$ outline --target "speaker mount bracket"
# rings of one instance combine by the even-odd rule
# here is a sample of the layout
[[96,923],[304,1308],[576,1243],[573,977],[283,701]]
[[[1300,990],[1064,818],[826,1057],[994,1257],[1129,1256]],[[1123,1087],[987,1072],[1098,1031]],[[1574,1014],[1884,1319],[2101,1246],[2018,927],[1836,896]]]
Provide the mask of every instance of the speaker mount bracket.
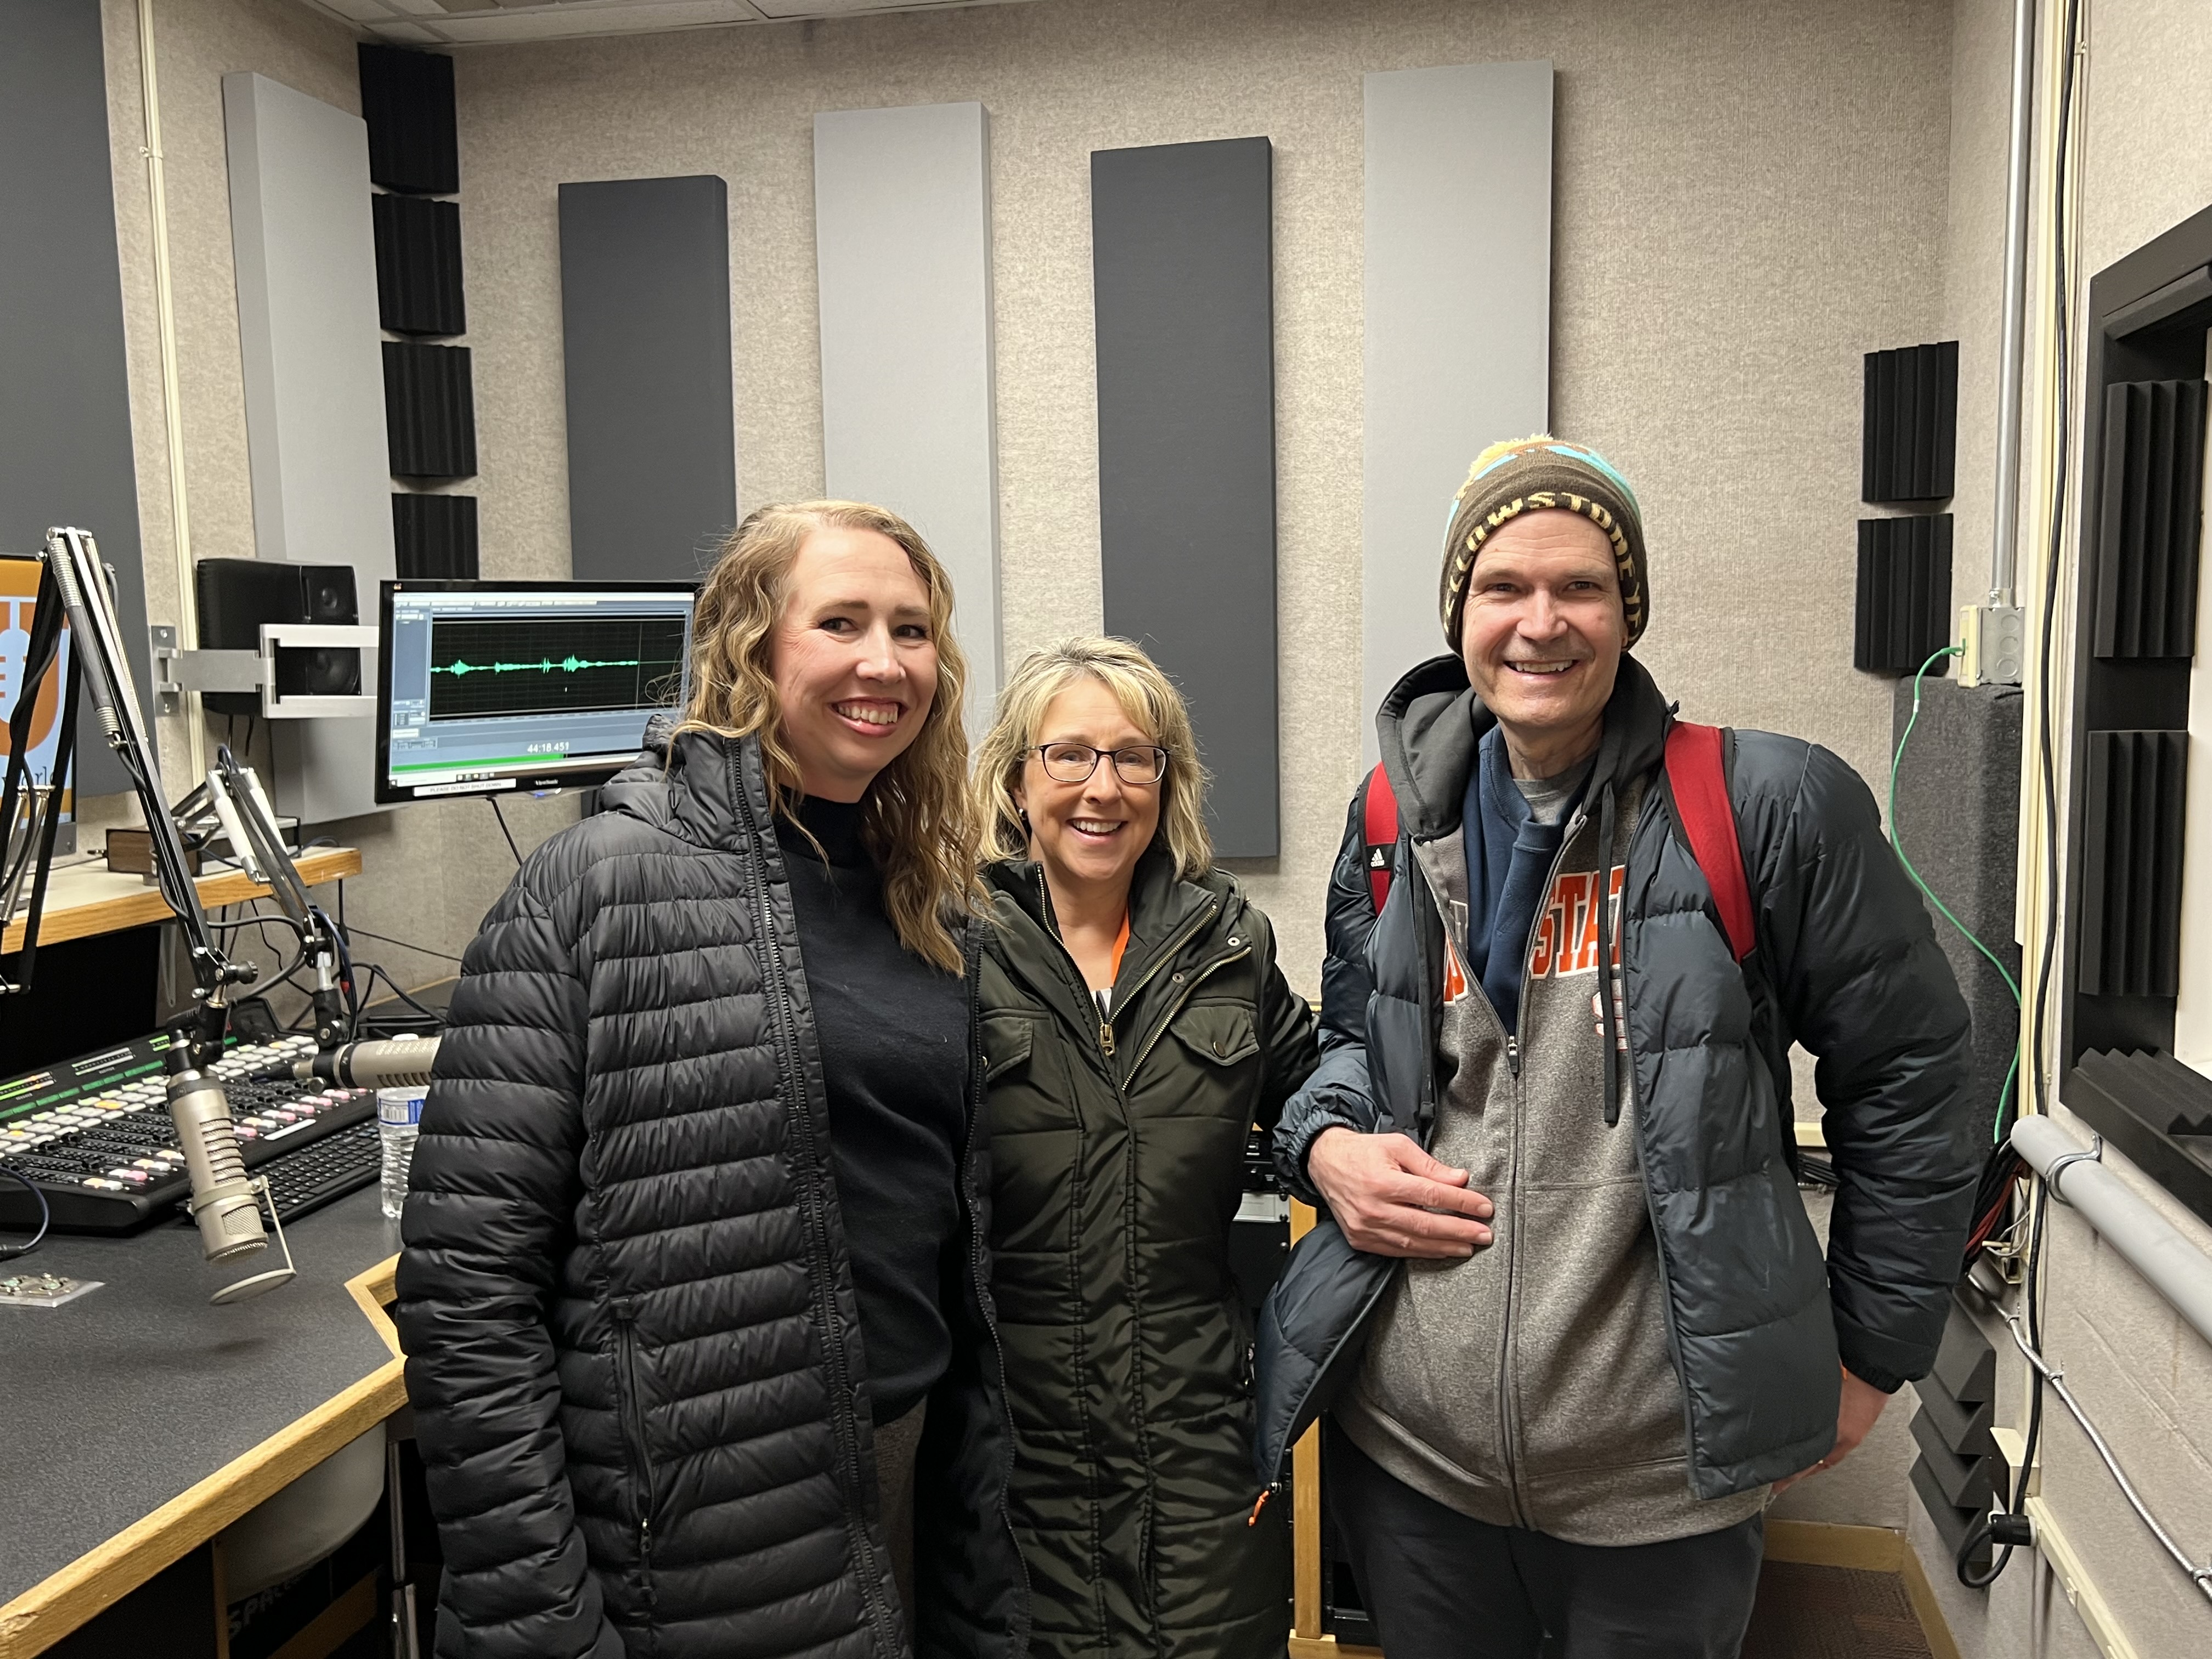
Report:
[[259,692],[271,671],[271,665],[259,652],[240,650],[185,650],[179,648],[174,627],[156,624],[149,629],[154,686],[160,714],[166,716],[179,713],[185,690]]
[[161,715],[179,714],[184,692],[252,692],[260,696],[263,716],[270,720],[369,716],[374,710],[374,695],[288,695],[280,691],[277,668],[280,652],[349,650],[360,653],[360,684],[374,684],[378,632],[375,627],[311,623],[265,623],[261,626],[259,650],[188,650],[179,647],[175,628],[161,624],[149,629],[155,690]]

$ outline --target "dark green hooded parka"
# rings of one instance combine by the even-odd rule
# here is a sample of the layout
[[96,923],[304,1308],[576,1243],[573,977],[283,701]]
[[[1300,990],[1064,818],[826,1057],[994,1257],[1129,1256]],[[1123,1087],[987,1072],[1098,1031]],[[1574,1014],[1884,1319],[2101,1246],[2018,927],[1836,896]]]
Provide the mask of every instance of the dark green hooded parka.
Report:
[[1237,1298],[1227,1252],[1250,1126],[1270,1125],[1317,1062],[1314,1016],[1277,969],[1271,924],[1224,872],[1183,881],[1158,849],[1139,862],[1130,896],[1131,930],[1106,1022],[1059,938],[1038,864],[1010,860],[986,871],[998,926],[988,928],[981,990],[991,1143],[994,1278],[1017,1453],[1008,1499],[1035,1599],[1031,1653],[1048,1659],[1261,1659],[1285,1652],[1291,1567],[1285,1517],[1271,1511],[1250,1527],[1251,1325]]

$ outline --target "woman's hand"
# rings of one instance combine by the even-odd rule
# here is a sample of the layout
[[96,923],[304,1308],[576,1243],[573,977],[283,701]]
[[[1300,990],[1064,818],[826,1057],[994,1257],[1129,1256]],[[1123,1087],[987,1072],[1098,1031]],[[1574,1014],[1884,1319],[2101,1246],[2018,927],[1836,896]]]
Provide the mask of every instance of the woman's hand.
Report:
[[1364,1134],[1335,1125],[1314,1139],[1307,1153],[1307,1172],[1350,1243],[1365,1253],[1401,1258],[1464,1259],[1491,1243],[1493,1206],[1488,1198],[1468,1187],[1468,1171],[1451,1168],[1433,1158],[1402,1133]]

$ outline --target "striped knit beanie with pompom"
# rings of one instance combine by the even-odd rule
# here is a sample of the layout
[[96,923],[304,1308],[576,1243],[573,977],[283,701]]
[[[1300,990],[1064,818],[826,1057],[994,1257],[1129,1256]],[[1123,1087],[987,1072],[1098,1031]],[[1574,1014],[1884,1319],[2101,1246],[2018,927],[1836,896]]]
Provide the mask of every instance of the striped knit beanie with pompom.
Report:
[[1440,607],[1448,647],[1455,654],[1461,649],[1460,621],[1473,567],[1486,539],[1502,526],[1526,512],[1558,508],[1584,515],[1607,532],[1616,558],[1628,646],[1632,647],[1644,630],[1649,613],[1644,535],[1638,498],[1624,477],[1594,450],[1542,434],[1491,445],[1477,458],[1455,499],[1447,536],[1440,588]]

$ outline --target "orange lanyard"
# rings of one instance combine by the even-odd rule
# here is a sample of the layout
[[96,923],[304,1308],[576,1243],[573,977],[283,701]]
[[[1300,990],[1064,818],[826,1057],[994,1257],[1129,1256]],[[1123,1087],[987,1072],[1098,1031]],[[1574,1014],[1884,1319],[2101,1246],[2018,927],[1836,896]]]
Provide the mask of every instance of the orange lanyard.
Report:
[[1123,957],[1131,936],[1130,922],[1126,911],[1112,950],[1110,983],[1117,982]]

